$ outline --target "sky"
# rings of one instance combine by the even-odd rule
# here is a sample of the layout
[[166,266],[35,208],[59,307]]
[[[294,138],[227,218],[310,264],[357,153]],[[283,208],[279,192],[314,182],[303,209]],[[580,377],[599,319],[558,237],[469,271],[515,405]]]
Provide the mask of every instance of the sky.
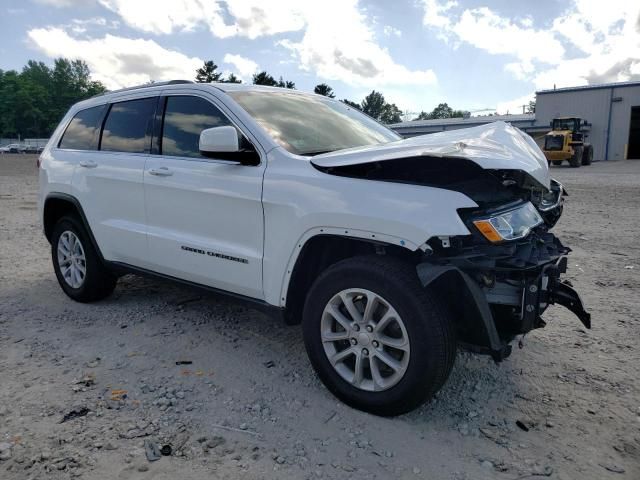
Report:
[[87,62],[94,78],[112,89],[168,79],[191,79],[205,60],[213,60],[223,72],[232,72],[249,84],[253,74],[264,69],[277,78],[295,81],[297,89],[311,91],[316,84],[324,82],[332,86],[338,98],[359,101],[374,88],[407,113],[432,110],[438,103],[447,102],[452,108],[470,110],[474,115],[495,111],[502,113],[522,113],[522,105],[533,99],[536,91],[551,88],[640,79],[640,1],[634,0],[293,0],[0,0],[0,70],[21,69],[30,58],[51,64],[56,57],[78,58]]

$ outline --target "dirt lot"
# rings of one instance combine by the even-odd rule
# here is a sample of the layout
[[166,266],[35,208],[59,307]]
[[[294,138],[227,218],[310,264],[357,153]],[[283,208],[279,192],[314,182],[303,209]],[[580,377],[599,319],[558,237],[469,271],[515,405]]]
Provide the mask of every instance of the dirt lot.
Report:
[[[317,380],[306,358],[299,327],[288,327],[258,313],[195,290],[134,276],[122,278],[113,297],[92,305],[76,304],[63,295],[52,271],[49,246],[41,233],[36,211],[37,175],[34,156],[0,155],[0,479],[79,477],[89,479],[295,478],[518,479],[525,478],[640,479],[640,361],[638,349],[640,296],[640,161],[598,163],[581,169],[553,168],[553,174],[570,190],[565,213],[555,231],[573,248],[569,276],[592,312],[594,328],[586,332],[576,318],[558,306],[547,311],[548,328],[530,333],[509,359],[497,366],[489,359],[460,352],[451,378],[435,400],[410,414],[392,419],[379,418],[350,409],[336,401]],[[145,456],[144,440],[172,446],[172,454],[150,463]],[[61,423],[66,413],[89,413]]]

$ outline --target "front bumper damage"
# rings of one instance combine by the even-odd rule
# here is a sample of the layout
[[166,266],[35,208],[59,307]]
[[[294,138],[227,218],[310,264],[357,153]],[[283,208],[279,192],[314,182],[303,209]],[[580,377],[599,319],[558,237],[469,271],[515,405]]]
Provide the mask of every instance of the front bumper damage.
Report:
[[591,328],[590,314],[586,310],[580,297],[568,281],[560,279],[567,269],[567,255],[570,251],[553,234],[546,232],[535,232],[521,241],[498,245],[453,243],[447,248],[437,248],[416,267],[422,285],[433,287],[453,311],[459,321],[459,335],[463,344],[471,350],[490,354],[497,362],[511,354],[510,342],[518,335],[547,325],[541,316],[550,304],[562,305],[574,313],[586,328]]

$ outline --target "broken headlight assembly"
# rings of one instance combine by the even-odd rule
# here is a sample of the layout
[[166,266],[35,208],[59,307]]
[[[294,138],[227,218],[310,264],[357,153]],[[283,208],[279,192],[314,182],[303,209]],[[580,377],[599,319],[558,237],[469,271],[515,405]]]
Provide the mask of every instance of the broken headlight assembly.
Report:
[[500,243],[500,242],[520,239],[526,237],[532,229],[543,223],[543,219],[531,202],[526,202],[514,208],[494,213],[488,216],[474,219],[473,223],[483,236],[492,243]]
[[[546,192],[539,195],[535,199],[537,203],[538,210],[542,212],[546,212],[558,207],[563,201],[563,197],[566,193],[562,184],[551,178],[551,188]],[[534,196],[531,197],[534,199]]]

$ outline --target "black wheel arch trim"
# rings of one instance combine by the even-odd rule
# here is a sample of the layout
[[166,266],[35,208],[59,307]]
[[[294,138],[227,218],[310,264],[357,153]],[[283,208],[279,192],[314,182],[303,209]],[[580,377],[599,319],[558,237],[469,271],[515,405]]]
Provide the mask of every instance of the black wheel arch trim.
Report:
[[[100,260],[103,264],[107,263],[104,258],[93,234],[90,226],[80,202],[72,195],[60,192],[53,192],[48,194],[45,200],[43,210],[43,217],[42,219],[44,225],[45,221],[45,215],[47,203],[51,200],[63,200],[73,205],[78,214],[79,219],[82,223],[93,246],[98,255]],[[51,242],[50,233],[45,231],[45,235],[48,241]]]
[[417,264],[416,271],[423,286],[427,286],[446,274],[456,275],[458,279],[458,284],[463,286],[461,293],[471,296],[469,304],[476,311],[479,321],[474,325],[478,339],[477,343],[463,345],[468,349],[478,353],[488,353],[497,362],[502,361],[511,354],[511,346],[500,338],[490,307],[483,292],[470,276],[455,266],[425,264],[427,263]]

